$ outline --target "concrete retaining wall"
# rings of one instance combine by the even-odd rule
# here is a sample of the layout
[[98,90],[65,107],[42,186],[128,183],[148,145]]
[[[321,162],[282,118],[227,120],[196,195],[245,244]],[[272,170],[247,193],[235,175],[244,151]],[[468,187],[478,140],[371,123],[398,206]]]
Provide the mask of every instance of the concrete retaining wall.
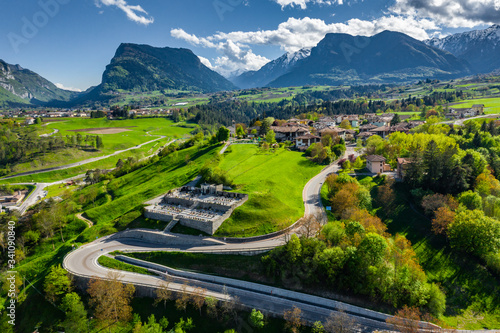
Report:
[[110,240],[126,238],[133,239],[144,240],[142,241],[158,244],[166,244],[170,246],[189,245],[193,244],[193,240],[194,241],[201,246],[206,245],[213,245],[218,243],[208,238],[202,238],[194,236],[188,236],[178,237],[172,234],[164,233],[160,231],[154,231],[146,229],[131,229],[133,230],[128,230],[117,233],[109,237]]

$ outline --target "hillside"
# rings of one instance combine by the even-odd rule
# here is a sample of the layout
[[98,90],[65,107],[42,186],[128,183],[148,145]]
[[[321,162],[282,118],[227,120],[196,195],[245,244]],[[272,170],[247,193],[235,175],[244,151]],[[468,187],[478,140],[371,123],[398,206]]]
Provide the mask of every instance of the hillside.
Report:
[[25,69],[18,65],[12,65],[0,60],[0,106],[15,106],[33,104],[40,104],[51,101],[68,101],[72,98],[78,94],[76,93],[60,89],[51,82],[32,71]]
[[198,57],[189,49],[159,48],[146,45],[126,44],[121,44],[110,64],[106,67],[101,84],[97,89],[100,93],[106,93],[120,91],[143,92],[170,89],[185,90],[203,92],[212,92],[235,89],[235,86],[223,77],[202,64]]
[[488,73],[500,68],[500,25],[495,25],[483,30],[477,30],[451,35],[441,39],[435,38],[425,41],[429,45],[449,52],[453,54],[457,57],[470,63],[474,72],[481,73]]
[[386,31],[371,37],[352,36],[347,34],[327,34],[323,40],[311,50],[311,55],[302,61],[288,73],[271,82],[269,86],[276,87],[306,85],[329,85],[409,82],[426,78],[438,78],[442,79],[451,78],[470,73],[467,63],[458,59],[450,53],[431,47],[402,33]]

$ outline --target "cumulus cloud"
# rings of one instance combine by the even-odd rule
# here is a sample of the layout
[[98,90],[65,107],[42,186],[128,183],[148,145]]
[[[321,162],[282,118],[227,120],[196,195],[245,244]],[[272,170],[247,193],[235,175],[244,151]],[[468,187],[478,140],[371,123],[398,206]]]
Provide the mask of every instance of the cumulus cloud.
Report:
[[214,68],[209,59],[206,58],[201,56],[198,56],[199,60],[200,58],[201,63],[208,67],[209,68],[213,70]]
[[128,19],[140,24],[147,25],[154,23],[154,18],[149,16],[148,12],[139,5],[134,6],[129,4],[124,0],[95,0],[96,6],[100,8],[104,5],[105,6],[114,6],[118,8],[123,11],[127,15]]
[[388,30],[402,32],[420,40],[429,39],[441,30],[431,19],[421,19],[407,15],[389,15],[371,21],[352,19],[346,22],[327,24],[323,20],[306,17],[301,19],[291,18],[280,24],[273,30],[219,32],[209,36],[201,37],[188,33],[182,29],[171,29],[171,35],[176,38],[181,39],[195,46],[215,49],[222,55],[213,61],[213,69],[226,76],[234,75],[242,71],[257,70],[268,62],[267,58],[253,53],[252,46],[279,46],[283,51],[294,52],[304,48],[310,48],[315,46],[324,38],[327,33],[345,33],[353,35],[370,36]]
[[458,27],[467,27],[471,28],[479,25],[496,23],[500,23],[500,0],[459,0],[455,1],[437,0],[396,0],[395,5],[390,9],[394,14],[408,13],[412,15],[416,15],[420,17],[432,19],[439,24],[449,27],[457,28]]
[[306,9],[308,4],[310,3],[315,4],[328,5],[332,5],[336,3],[341,4],[343,3],[343,0],[273,0],[282,7],[282,9],[283,9],[288,6],[293,7],[299,7],[302,9]]
[[82,90],[77,88],[67,87],[66,88],[63,84],[59,83],[55,83],[55,86],[60,89],[71,91],[78,92],[82,92]]

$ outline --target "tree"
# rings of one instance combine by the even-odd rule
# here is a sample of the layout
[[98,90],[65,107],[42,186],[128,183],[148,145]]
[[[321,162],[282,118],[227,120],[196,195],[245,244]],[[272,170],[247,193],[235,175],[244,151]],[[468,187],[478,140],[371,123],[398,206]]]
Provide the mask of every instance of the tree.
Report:
[[468,191],[460,194],[461,195],[457,198],[459,203],[464,205],[467,209],[472,210],[478,210],[482,209],[482,200],[481,196],[477,193],[472,191]]
[[419,333],[419,327],[418,323],[421,319],[421,314],[419,309],[414,307],[408,307],[405,305],[404,307],[396,312],[395,316],[390,317],[385,321],[393,327],[395,331],[403,333]]
[[263,328],[265,323],[264,322],[264,315],[259,311],[253,308],[249,318],[249,319],[252,326],[259,329]]
[[230,130],[223,126],[221,126],[218,131],[216,137],[218,142],[221,142],[226,141],[229,139],[230,135]]
[[394,126],[400,123],[401,123],[401,119],[398,113],[396,113],[394,117],[392,119],[390,123],[391,126]]
[[273,130],[269,130],[266,135],[266,141],[269,145],[273,145],[275,142],[276,144],[275,133]]
[[206,289],[200,288],[196,288],[191,298],[193,298],[191,300],[194,307],[199,310],[201,316],[201,310],[203,306],[205,303],[205,299]]
[[97,187],[95,186],[91,186],[89,189],[88,194],[88,198],[92,201],[94,208],[95,206],[95,201],[99,193],[99,191]]
[[456,214],[454,221],[448,226],[448,234],[452,247],[461,249],[467,252],[473,253],[480,256],[492,252],[497,252],[500,248],[500,222],[484,215],[484,213],[480,210],[466,210]]
[[311,214],[306,216],[302,219],[302,223],[306,238],[314,237],[320,232],[323,220],[323,218],[322,214],[317,213],[319,214],[315,215]]
[[65,295],[62,301],[62,309],[66,314],[66,318],[62,324],[65,329],[66,333],[83,333],[88,331],[87,322],[87,312],[82,301],[80,297],[77,293],[73,292]]
[[239,137],[245,137],[246,135],[246,134],[245,130],[241,124],[238,124],[236,127],[236,135]]
[[134,285],[129,284],[125,285],[118,280],[122,276],[116,272],[109,272],[106,280],[97,279],[93,279],[89,282],[89,286],[87,290],[90,296],[89,303],[95,308],[94,312],[97,318],[98,319],[107,322],[129,321],[132,317],[132,308],[130,304],[135,291]]
[[446,235],[448,230],[449,225],[454,221],[455,216],[455,212],[451,211],[449,208],[445,207],[440,207],[435,213],[435,217],[432,221],[432,229],[435,234],[442,234]]
[[161,302],[165,303],[164,304],[165,309],[166,307],[166,302],[170,300],[172,296],[172,292],[168,289],[169,287],[170,281],[167,281],[163,280],[159,282],[158,283],[156,291],[156,298],[154,304],[156,305]]
[[344,312],[342,308],[338,311],[332,312],[325,322],[324,327],[325,331],[329,333],[349,333],[358,331],[357,327],[358,325],[352,316],[350,316]]
[[286,322],[285,325],[286,329],[294,333],[298,333],[300,329],[303,325],[303,321],[301,317],[301,310],[295,306],[290,310],[285,311],[283,317]]
[[218,315],[218,311],[217,307],[218,303],[218,300],[212,297],[208,296],[205,299],[206,308],[207,314],[210,318],[216,318]]
[[346,129],[350,129],[352,128],[351,125],[350,121],[348,119],[344,119],[339,126],[341,128]]
[[46,293],[47,297],[50,301],[55,302],[64,294],[69,292],[72,288],[71,281],[67,274],[67,271],[63,269],[60,265],[52,267],[49,273],[45,278],[44,283],[44,289]]
[[100,150],[101,149],[104,147],[103,141],[101,137],[100,136],[96,136],[96,148]]
[[177,299],[176,297],[175,305],[177,310],[182,311],[180,310],[186,311],[190,298],[190,296],[187,291],[188,286],[186,282],[181,288],[181,292],[177,294]]

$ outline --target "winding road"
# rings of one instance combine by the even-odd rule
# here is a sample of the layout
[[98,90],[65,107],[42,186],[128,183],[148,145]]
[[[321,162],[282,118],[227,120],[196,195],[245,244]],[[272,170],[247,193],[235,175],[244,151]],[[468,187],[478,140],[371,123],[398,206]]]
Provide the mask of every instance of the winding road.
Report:
[[[343,313],[357,324],[357,331],[368,332],[391,329],[386,322],[389,315],[324,298],[243,281],[196,273],[180,271],[154,264],[127,258],[120,259],[135,265],[144,267],[157,274],[157,276],[120,271],[120,280],[124,283],[134,284],[135,286],[156,289],[160,282],[166,279],[170,281],[168,288],[173,291],[195,293],[197,288],[205,288],[205,295],[226,301],[234,300],[250,309],[255,308],[271,315],[282,315],[284,311],[289,310],[294,306],[301,309],[303,319],[311,323],[319,320],[323,322],[333,313]],[[97,240],[72,251],[65,257],[63,265],[66,270],[77,278],[89,279],[94,278],[106,279],[112,270],[98,264],[98,258],[116,251],[125,252],[179,251],[186,252],[217,253],[252,254],[264,252],[284,244],[286,239],[284,235],[257,241],[250,240],[236,243],[227,243],[219,239],[209,237],[205,238],[150,230],[127,230]],[[305,215],[314,214],[325,214],[321,201],[320,191],[323,184],[329,174],[338,170],[338,165],[334,163],[326,168],[307,183],[303,191],[303,197],[305,205]],[[427,323],[421,323],[422,331],[438,328]],[[354,147],[349,147],[347,154],[354,153]]]

